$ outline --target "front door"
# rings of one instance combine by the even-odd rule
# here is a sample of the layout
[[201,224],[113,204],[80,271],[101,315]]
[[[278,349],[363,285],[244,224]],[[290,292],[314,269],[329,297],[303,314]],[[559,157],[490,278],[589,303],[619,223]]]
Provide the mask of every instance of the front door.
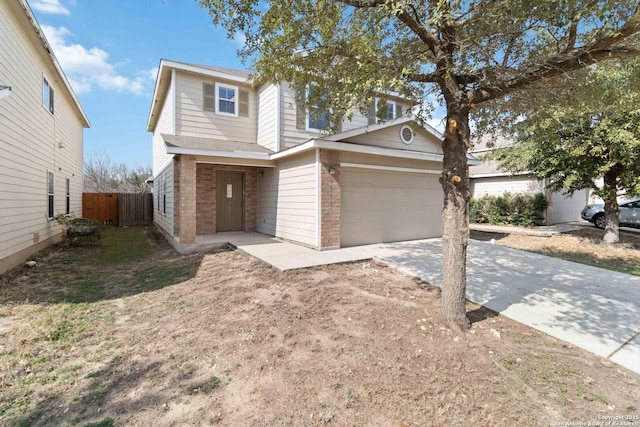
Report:
[[235,231],[243,231],[243,172],[238,172],[217,171],[216,184],[216,232]]

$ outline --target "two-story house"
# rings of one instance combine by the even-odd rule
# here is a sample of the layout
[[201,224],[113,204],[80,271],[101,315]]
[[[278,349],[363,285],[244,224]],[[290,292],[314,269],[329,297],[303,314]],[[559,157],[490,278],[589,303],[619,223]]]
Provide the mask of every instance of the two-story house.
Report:
[[442,169],[442,137],[434,128],[418,126],[409,113],[409,105],[401,98],[386,95],[386,121],[356,113],[351,120],[344,120],[338,133],[328,135],[321,130],[326,126],[326,113],[311,105],[307,112],[299,102],[296,90],[287,84],[264,83],[252,85],[246,72],[213,67],[161,60],[147,128],[153,134],[154,222],[180,252],[191,252],[211,234],[233,231],[255,231],[319,249],[327,249],[371,243],[407,240],[440,236],[442,232],[441,213],[443,198],[439,177]]
[[83,128],[89,128],[89,122],[26,0],[1,0],[0,5],[0,105],[0,273],[18,264],[44,247],[61,238],[62,229],[52,219],[56,214],[67,213],[81,215],[83,183]]

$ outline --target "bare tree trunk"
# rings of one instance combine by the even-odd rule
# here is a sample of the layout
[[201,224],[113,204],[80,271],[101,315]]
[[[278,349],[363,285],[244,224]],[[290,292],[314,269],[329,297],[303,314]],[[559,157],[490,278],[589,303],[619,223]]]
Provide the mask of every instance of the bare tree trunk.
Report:
[[441,317],[445,325],[450,328],[463,331],[469,328],[469,321],[466,316],[466,261],[469,232],[469,212],[468,203],[470,198],[468,168],[466,153],[470,137],[468,123],[469,114],[468,109],[454,106],[448,108],[447,127],[443,144],[444,158],[441,182],[444,193],[444,205],[442,213],[443,227],[443,278],[441,300]]
[[616,170],[611,170],[604,175],[604,189],[606,194],[604,198],[605,206],[604,212],[605,218],[605,230],[603,238],[603,243],[608,244],[612,244],[619,243],[619,207],[617,201],[617,183],[616,183],[618,174]]

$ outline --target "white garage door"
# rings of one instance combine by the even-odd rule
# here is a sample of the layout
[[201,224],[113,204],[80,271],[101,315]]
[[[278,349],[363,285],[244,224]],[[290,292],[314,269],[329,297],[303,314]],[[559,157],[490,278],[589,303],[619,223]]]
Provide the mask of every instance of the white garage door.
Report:
[[562,223],[566,222],[579,221],[581,220],[580,215],[581,211],[588,202],[588,190],[582,190],[572,193],[574,194],[566,199],[561,192],[553,192],[551,200],[553,223]]
[[437,175],[420,173],[388,171],[343,167],[341,171],[341,243],[342,247],[365,244],[408,240],[442,236],[441,212],[443,203],[442,191]]

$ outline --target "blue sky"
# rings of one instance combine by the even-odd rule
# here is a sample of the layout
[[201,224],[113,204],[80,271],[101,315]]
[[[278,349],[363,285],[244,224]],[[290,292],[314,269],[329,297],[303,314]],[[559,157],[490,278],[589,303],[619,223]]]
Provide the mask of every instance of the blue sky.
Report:
[[226,32],[213,26],[206,10],[201,8],[192,0],[28,0],[31,7],[91,123],[91,128],[84,131],[85,158],[93,153],[106,152],[113,161],[131,166],[151,165],[151,134],[145,130],[159,62],[161,58],[239,69],[246,69],[236,55],[240,42],[227,39]]
[[[145,131],[160,58],[237,69],[246,69],[237,56],[237,50],[241,47],[242,37],[229,41],[224,30],[214,27],[206,10],[198,6],[196,0],[28,0],[33,11],[91,123],[91,128],[84,131],[85,160],[93,154],[105,153],[116,163],[125,163],[131,167],[151,165],[151,134]],[[439,118],[429,122],[439,128]]]

